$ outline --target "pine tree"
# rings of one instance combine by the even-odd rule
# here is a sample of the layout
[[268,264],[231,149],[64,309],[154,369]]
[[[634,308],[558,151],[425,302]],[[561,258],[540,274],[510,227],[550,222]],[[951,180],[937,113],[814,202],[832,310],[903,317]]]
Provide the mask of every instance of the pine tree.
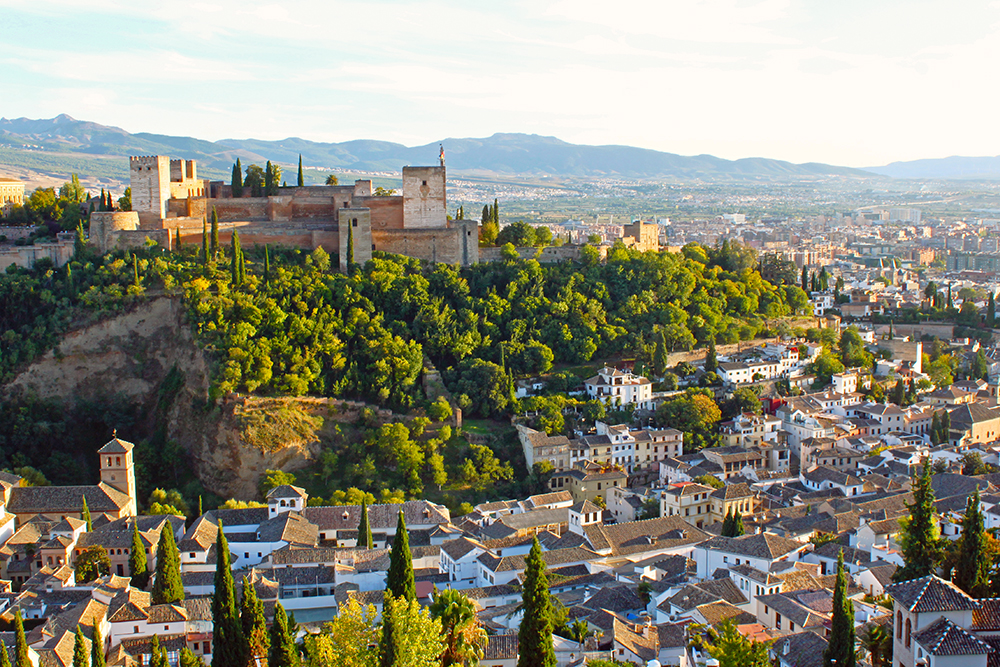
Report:
[[[214,622],[214,638],[212,667],[246,667],[244,660],[246,654],[241,622],[237,612],[234,580],[232,576],[231,555],[221,521],[219,521],[216,545],[217,559],[212,600],[212,610]],[[271,667],[275,667],[275,663],[271,663]]]
[[184,597],[184,591],[180,573],[180,565],[179,554],[171,523],[168,519],[163,525],[160,535],[157,548],[156,569],[155,578],[151,598],[152,604],[171,604],[182,601]]
[[16,654],[17,658],[15,667],[34,667],[30,658],[23,625],[23,621],[20,608],[15,610],[15,640]]
[[280,602],[275,605],[274,621],[271,627],[270,644],[270,651],[268,659],[268,667],[298,667],[300,662],[298,652],[292,635],[289,626],[288,618],[283,607]]
[[232,196],[235,198],[240,198],[243,194],[243,172],[240,159],[238,157],[233,171],[232,184]]
[[373,549],[373,537],[369,519],[367,501],[363,498],[361,513],[361,517],[358,529],[358,534],[357,545],[369,549]]
[[298,187],[304,187],[304,180],[302,158],[301,153],[299,156],[298,168],[297,183]]
[[715,340],[714,336],[709,338],[708,345],[708,351],[707,351],[704,369],[706,372],[713,372],[717,370],[718,365]]
[[414,575],[412,565],[412,559],[405,520],[403,512],[399,510],[396,531],[390,553],[390,561],[387,576],[386,594],[395,598],[403,597],[409,601],[416,600]]
[[938,542],[938,532],[934,514],[935,495],[931,485],[931,466],[928,460],[924,458],[921,475],[913,489],[913,503],[908,505],[910,516],[904,522],[899,538],[904,563],[904,567],[898,569],[893,576],[893,580],[897,582],[923,577],[933,573],[941,559],[941,552]]
[[219,220],[216,208],[213,206],[211,217],[211,221],[210,256],[212,261],[216,261],[218,257],[219,247]]
[[856,661],[856,646],[853,603],[847,595],[847,575],[844,567],[843,550],[841,549],[838,556],[837,577],[833,600],[833,611],[828,645],[823,656],[824,667],[855,667]]
[[354,269],[354,247],[353,226],[349,226],[348,230],[348,234],[346,254],[346,261],[347,275],[353,275]]
[[100,627],[100,619],[95,616],[93,620],[93,630],[91,648],[91,667],[106,667],[106,660],[104,652],[104,641]]
[[268,283],[270,279],[270,264],[268,244],[265,244],[264,251],[264,261],[263,274],[264,282]]
[[255,588],[248,578],[243,578],[240,621],[246,649],[245,664],[249,666],[263,663],[267,660],[270,644],[263,604],[258,598]]
[[987,308],[986,321],[986,326],[991,329],[995,327],[996,313],[995,297],[992,291],[989,295]]
[[86,496],[84,495],[82,496],[82,500],[81,519],[85,522],[86,526],[86,532],[92,532],[93,528],[91,516],[87,503]]
[[72,663],[72,667],[90,667],[90,662],[84,637],[81,628],[77,624],[74,640],[74,646]]
[[129,568],[132,586],[144,590],[148,584],[149,579],[148,564],[144,544],[139,533],[137,523],[133,521],[133,532],[131,549],[129,555]]
[[541,547],[536,537],[527,559],[522,592],[522,604],[523,616],[518,634],[519,648],[518,667],[555,667],[556,661],[554,652],[551,602]]
[[978,486],[967,502],[967,507],[962,522],[962,532],[959,541],[959,557],[954,573],[953,582],[972,597],[979,598],[987,596],[989,588],[989,578],[992,567],[992,558],[988,548],[980,499],[980,492]]

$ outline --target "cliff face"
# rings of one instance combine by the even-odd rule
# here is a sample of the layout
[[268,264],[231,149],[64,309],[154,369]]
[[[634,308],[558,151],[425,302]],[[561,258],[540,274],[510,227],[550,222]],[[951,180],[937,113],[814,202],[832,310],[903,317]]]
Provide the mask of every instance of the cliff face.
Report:
[[[59,398],[66,402],[117,394],[143,406],[148,417],[145,433],[121,434],[123,438],[136,441],[149,436],[157,422],[166,426],[167,438],[177,441],[189,452],[194,463],[194,472],[207,489],[225,498],[255,499],[259,478],[266,469],[294,470],[305,466],[320,450],[319,435],[323,419],[309,417],[312,408],[298,409],[293,398],[272,412],[263,400],[248,406],[239,400],[208,404],[209,363],[185,319],[180,299],[163,297],[150,300],[133,311],[69,333],[57,348],[35,361],[2,390],[9,394],[29,392],[43,398]],[[180,388],[168,391],[172,368],[174,379],[181,378]]]

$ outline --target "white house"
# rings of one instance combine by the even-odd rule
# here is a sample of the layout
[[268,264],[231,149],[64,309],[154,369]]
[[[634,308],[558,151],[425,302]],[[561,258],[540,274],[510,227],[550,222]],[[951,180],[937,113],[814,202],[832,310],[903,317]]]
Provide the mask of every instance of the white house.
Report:
[[637,376],[627,371],[622,371],[608,367],[603,367],[597,375],[586,380],[584,384],[588,397],[613,405],[623,405],[632,404],[642,409],[652,409],[652,383],[648,378]]

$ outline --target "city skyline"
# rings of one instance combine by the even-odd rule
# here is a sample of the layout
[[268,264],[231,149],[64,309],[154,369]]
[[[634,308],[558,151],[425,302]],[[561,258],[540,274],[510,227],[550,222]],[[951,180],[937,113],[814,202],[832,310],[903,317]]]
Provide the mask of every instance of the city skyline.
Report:
[[514,3],[485,12],[456,2],[299,3],[293,7],[266,3],[178,2],[152,10],[104,0],[83,7],[61,0],[24,4],[0,0],[5,15],[3,77],[6,101],[0,116],[47,118],[63,113],[136,132],[151,132],[208,139],[251,138],[273,140],[296,136],[316,141],[385,140],[412,146],[447,138],[490,136],[498,131],[552,135],[571,143],[628,145],[687,155],[706,153],[729,159],[753,156],[861,167],[922,158],[1000,154],[1000,141],[990,134],[994,93],[985,86],[989,65],[1000,57],[1000,4],[956,3],[944,16],[932,2],[838,3],[835,7],[785,0],[618,4],[613,12],[591,0]]

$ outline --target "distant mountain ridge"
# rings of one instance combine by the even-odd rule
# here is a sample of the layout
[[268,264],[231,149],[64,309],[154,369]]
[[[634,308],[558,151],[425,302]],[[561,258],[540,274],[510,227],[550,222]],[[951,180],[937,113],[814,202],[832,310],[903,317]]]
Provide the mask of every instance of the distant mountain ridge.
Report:
[[894,162],[881,167],[868,167],[866,171],[889,177],[907,179],[935,179],[996,180],[1000,179],[1000,156],[990,157],[976,157],[952,156],[944,158]]
[[503,132],[484,138],[450,138],[415,147],[377,140],[356,140],[337,143],[316,142],[294,137],[278,141],[224,139],[215,143],[194,138],[145,133],[130,133],[120,128],[75,119],[64,114],[52,119],[0,118],[0,146],[15,150],[29,144],[45,150],[102,156],[163,154],[197,160],[206,176],[225,177],[237,156],[246,164],[270,160],[287,165],[297,164],[300,153],[308,166],[340,170],[397,172],[402,166],[436,164],[439,144],[445,147],[447,164],[453,170],[488,173],[590,177],[739,179],[776,179],[793,177],[870,177],[866,171],[817,163],[794,164],[785,161],[762,158],[727,160],[709,155],[686,156],[635,147],[614,145],[598,146],[572,144],[554,137]]

